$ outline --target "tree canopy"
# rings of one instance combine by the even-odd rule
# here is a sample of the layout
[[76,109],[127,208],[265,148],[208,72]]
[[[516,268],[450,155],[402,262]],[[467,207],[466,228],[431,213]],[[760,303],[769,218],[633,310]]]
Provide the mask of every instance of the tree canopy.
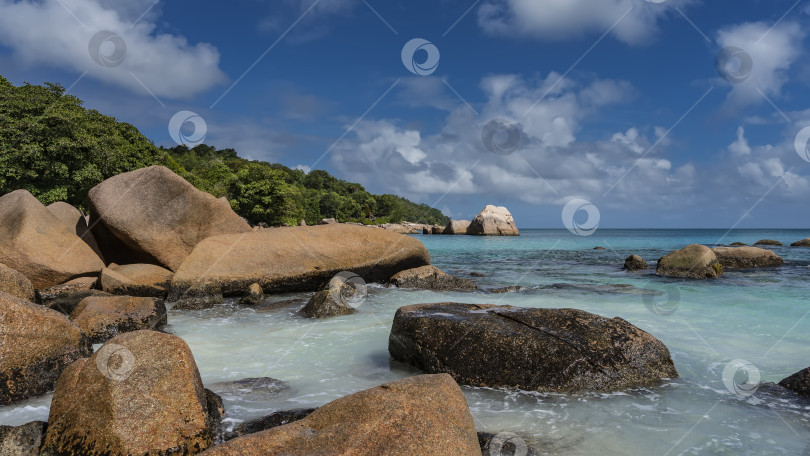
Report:
[[112,176],[155,164],[167,166],[199,189],[227,199],[237,213],[255,223],[262,222],[272,225],[296,224],[303,219],[309,224],[319,223],[323,218],[335,218],[342,222],[352,221],[369,224],[407,221],[445,225],[449,220],[439,210],[392,195],[373,195],[361,185],[338,179],[321,169],[307,173],[280,165],[240,158],[234,149],[217,149],[203,144],[190,149],[184,145],[171,148],[157,147],[133,126],[82,106],[82,101],[70,95],[58,84],[15,86],[0,75],[0,194],[25,188],[46,205],[60,200],[84,209],[87,194],[92,187]]

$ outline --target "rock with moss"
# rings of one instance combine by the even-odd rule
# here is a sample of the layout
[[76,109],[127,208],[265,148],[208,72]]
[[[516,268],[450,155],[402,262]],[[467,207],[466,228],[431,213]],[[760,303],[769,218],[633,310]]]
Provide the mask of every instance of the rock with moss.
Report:
[[261,286],[257,283],[252,283],[248,288],[247,292],[241,297],[240,302],[241,305],[255,306],[260,305],[264,298],[264,293]]
[[693,244],[671,253],[659,259],[656,271],[656,275],[669,277],[694,279],[717,278],[723,273],[723,268],[717,258],[716,254],[709,248],[703,245]]
[[631,255],[625,259],[623,269],[630,271],[636,271],[645,270],[649,268],[648,263],[641,257],[637,255]]
[[34,421],[18,426],[10,426],[0,425],[0,455],[7,456],[39,456],[45,432],[47,427],[47,423],[42,421]]
[[793,247],[810,247],[810,238],[808,238],[795,242],[790,245]]

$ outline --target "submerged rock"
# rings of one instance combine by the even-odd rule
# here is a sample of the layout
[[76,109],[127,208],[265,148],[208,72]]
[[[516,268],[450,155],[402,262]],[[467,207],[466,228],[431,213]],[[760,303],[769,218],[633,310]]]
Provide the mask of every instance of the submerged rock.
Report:
[[779,382],[778,385],[779,385],[803,397],[810,397],[810,366],[797,372]]
[[623,269],[630,271],[634,271],[645,270],[649,268],[648,263],[641,257],[637,255],[631,255],[627,257],[624,263]]
[[30,280],[25,275],[20,272],[8,267],[0,262],[0,291],[4,292],[21,299],[31,302],[36,302],[36,292]]
[[783,259],[770,250],[753,247],[717,247],[712,249],[723,268],[734,269],[742,269],[765,268],[781,266],[785,263]]
[[156,265],[148,264],[137,264],[121,265],[111,264],[110,266],[102,270],[99,282],[102,289],[106,292],[117,295],[164,298],[170,285],[173,272]]
[[213,445],[215,432],[214,419],[220,410],[210,410],[211,404],[216,404],[204,389],[191,351],[183,340],[171,335],[153,331],[137,331],[114,337],[89,358],[76,361],[60,376],[51,406],[43,454],[72,454],[95,455],[118,454],[192,454],[200,452]]
[[474,291],[478,289],[474,281],[453,276],[442,271],[434,266],[430,265],[399,272],[390,278],[390,284],[399,288],[414,288],[437,291]]
[[48,288],[80,276],[97,276],[104,264],[97,254],[77,236],[72,228],[60,220],[30,193],[24,190],[18,190],[0,197],[0,242],[0,262],[24,274],[32,283],[36,289]]
[[268,377],[259,377],[255,378],[246,378],[234,381],[218,382],[208,386],[212,391],[227,398],[237,397],[243,400],[256,401],[262,401],[278,397],[290,391],[290,385],[283,381]]
[[250,232],[250,227],[231,208],[227,202],[201,191],[167,168],[160,166],[151,166],[114,176],[92,188],[88,195],[93,233],[103,252],[106,260],[122,264],[153,263],[160,264],[172,270],[176,270],[197,244],[207,237],[225,234]]
[[48,423],[41,421],[33,421],[20,426],[10,426],[0,425],[0,455],[7,456],[39,456],[47,424]]
[[657,275],[662,276],[681,278],[701,279],[706,278],[717,278],[722,274],[723,269],[714,252],[704,245],[694,244],[673,252],[659,259],[656,272]]
[[264,431],[236,438],[205,452],[207,456],[243,454],[268,455],[274,454],[296,456],[349,454],[358,456],[397,455],[421,456],[434,455],[480,455],[480,449],[474,424],[465,396],[449,375],[422,375],[389,383],[338,399],[319,408],[303,419]]
[[763,245],[768,246],[784,246],[781,242],[774,240],[767,239],[763,239],[756,242],[754,245],[755,246]]
[[519,236],[519,232],[516,226],[512,215],[506,207],[497,207],[493,205],[487,205],[471,222],[466,231],[466,234],[473,235],[502,236]]
[[471,222],[466,220],[451,220],[445,228],[442,234],[449,235],[466,235]]
[[424,245],[414,238],[379,229],[341,224],[306,227],[279,228],[237,235],[215,236],[202,241],[176,272],[172,282],[172,294],[179,293],[196,284],[203,283],[218,287],[225,294],[243,293],[251,283],[259,283],[266,294],[293,291],[315,291],[340,271],[352,271],[367,282],[385,282],[396,272],[429,264],[430,257]]
[[145,329],[156,330],[162,329],[167,323],[167,313],[163,300],[155,298],[122,296],[111,296],[109,297],[88,297],[82,300],[71,314],[70,319],[82,329],[88,336],[92,343],[103,343],[118,334],[128,332]]
[[505,387],[542,391],[611,390],[654,384],[663,379],[678,376],[667,348],[656,338],[620,318],[610,319],[575,309],[533,309],[505,306],[448,303],[405,306],[397,310],[389,339],[389,353],[394,359],[408,363],[430,373],[445,372],[453,376],[459,383],[474,386]]
[[224,440],[230,440],[245,435],[252,434],[270,429],[304,419],[317,409],[297,409],[293,410],[281,411],[272,413],[263,417],[246,421],[236,426],[233,431],[225,434]]
[[522,286],[509,286],[505,287],[492,289],[488,290],[492,293],[501,294],[503,293],[518,292],[524,289],[523,288]]
[[790,245],[793,247],[810,247],[810,238],[807,238],[800,241],[795,242]]
[[74,361],[92,354],[92,348],[89,340],[79,327],[68,320],[66,316],[42,306],[25,301],[0,291],[0,405],[11,404],[35,396],[42,395],[53,388],[61,372]]

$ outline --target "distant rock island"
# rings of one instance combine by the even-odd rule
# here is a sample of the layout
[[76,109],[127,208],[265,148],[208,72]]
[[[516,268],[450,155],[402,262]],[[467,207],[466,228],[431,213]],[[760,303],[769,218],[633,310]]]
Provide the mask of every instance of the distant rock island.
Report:
[[[417,234],[421,233],[427,235],[433,234],[456,235],[503,236],[520,236],[519,232],[512,215],[507,208],[488,205],[471,221],[465,220],[451,220],[445,227],[407,222],[383,224],[374,226],[402,234]],[[339,223],[334,219],[323,219],[322,224],[334,224]],[[351,224],[362,225],[358,223],[348,223]]]

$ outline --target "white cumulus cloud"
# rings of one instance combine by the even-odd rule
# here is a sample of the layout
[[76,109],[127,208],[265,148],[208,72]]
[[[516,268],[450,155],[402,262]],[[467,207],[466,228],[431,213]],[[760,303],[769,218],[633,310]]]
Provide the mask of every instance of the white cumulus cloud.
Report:
[[[12,50],[15,58],[21,65],[55,67],[75,71],[104,82],[125,87],[137,93],[152,93],[158,97],[185,98],[209,89],[214,85],[225,82],[226,77],[219,67],[220,55],[214,46],[204,43],[190,44],[184,37],[157,32],[154,20],[157,13],[148,1],[119,2],[88,0],[0,0],[0,44]],[[90,45],[93,37],[104,30],[121,38],[103,40],[97,49]],[[115,52],[120,52],[124,59],[105,66],[97,63],[92,56],[115,57]]]

